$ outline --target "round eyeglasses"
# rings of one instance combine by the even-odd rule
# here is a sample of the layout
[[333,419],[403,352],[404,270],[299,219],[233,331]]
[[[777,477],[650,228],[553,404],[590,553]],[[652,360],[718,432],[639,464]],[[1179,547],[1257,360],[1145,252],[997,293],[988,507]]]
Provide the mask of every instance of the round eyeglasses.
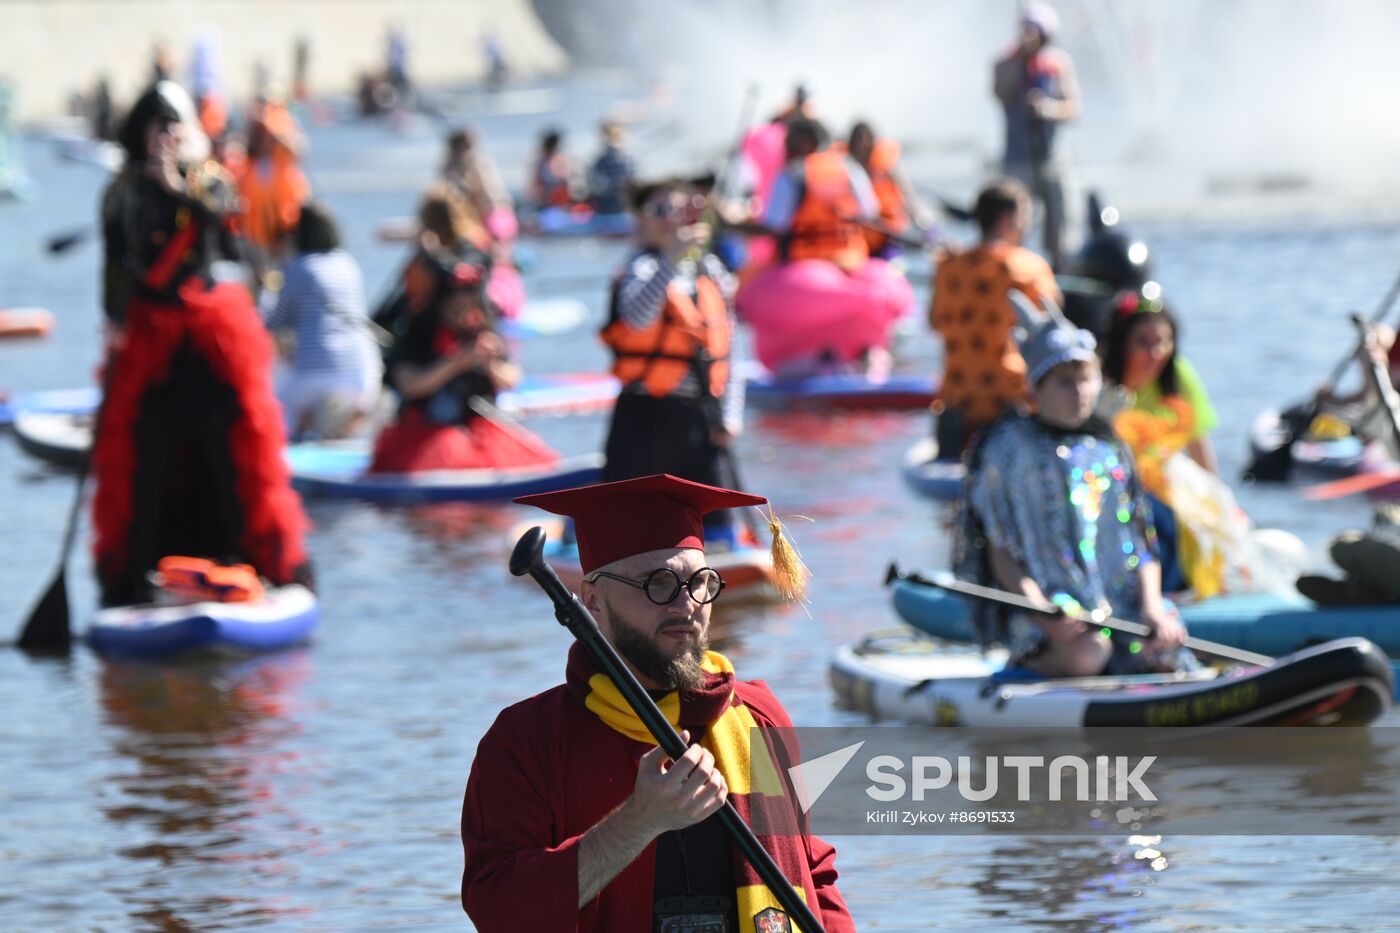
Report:
[[683,585],[692,600],[699,604],[707,604],[714,601],[725,587],[725,582],[717,570],[703,566],[682,583],[681,579],[672,569],[662,567],[653,571],[640,581],[635,579],[603,571],[595,571],[589,576],[593,580],[603,577],[621,582],[644,591],[650,601],[658,605],[668,605],[678,596]]

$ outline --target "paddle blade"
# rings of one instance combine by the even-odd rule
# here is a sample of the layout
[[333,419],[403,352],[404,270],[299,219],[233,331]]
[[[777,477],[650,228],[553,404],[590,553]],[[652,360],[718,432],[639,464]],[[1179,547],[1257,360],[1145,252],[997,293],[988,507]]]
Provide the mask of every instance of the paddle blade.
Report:
[[65,252],[88,238],[90,230],[84,229],[50,239],[47,244],[48,253],[57,254]]
[[1315,501],[1325,501],[1379,489],[1395,484],[1400,484],[1400,469],[1375,473],[1366,473],[1345,477],[1341,479],[1308,487],[1303,492],[1304,498]]
[[1293,449],[1293,442],[1291,438],[1288,442],[1275,449],[1259,455],[1244,472],[1243,477],[1247,482],[1285,482],[1289,477],[1294,462]]
[[32,612],[22,631],[17,644],[21,650],[37,653],[64,653],[71,649],[72,640],[65,571],[61,568],[50,586]]

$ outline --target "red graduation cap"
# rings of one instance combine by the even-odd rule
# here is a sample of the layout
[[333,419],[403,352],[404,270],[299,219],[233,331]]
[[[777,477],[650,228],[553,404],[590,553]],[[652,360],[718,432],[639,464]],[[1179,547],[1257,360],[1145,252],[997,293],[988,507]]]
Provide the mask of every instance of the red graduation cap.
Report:
[[582,571],[587,573],[623,558],[648,551],[667,548],[704,548],[703,516],[711,511],[767,503],[764,497],[688,481],[666,473],[657,475],[521,497],[513,501],[574,518]]

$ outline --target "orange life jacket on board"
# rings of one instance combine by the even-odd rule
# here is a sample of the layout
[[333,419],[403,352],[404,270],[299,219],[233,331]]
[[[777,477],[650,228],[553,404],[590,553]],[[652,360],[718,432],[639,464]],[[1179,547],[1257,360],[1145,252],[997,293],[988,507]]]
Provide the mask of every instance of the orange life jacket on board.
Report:
[[264,589],[254,569],[246,564],[223,566],[206,559],[183,556],[166,556],[158,562],[156,578],[160,587],[172,595],[187,601],[242,602],[258,601],[264,597]]
[[858,265],[868,258],[869,250],[860,228],[847,219],[860,215],[861,208],[852,185],[844,152],[832,150],[811,154],[804,161],[804,188],[802,200],[793,216],[791,229],[786,240],[785,256],[788,260],[825,259],[844,265]]
[[698,370],[703,375],[708,358],[708,391],[714,398],[722,395],[728,380],[730,341],[730,326],[726,302],[718,284],[708,277],[700,276],[696,280],[697,298],[693,300],[683,289],[673,283],[667,287],[665,308],[649,327],[641,329],[630,327],[616,317],[601,331],[600,337],[614,352],[613,375],[625,385],[641,382],[652,397],[666,397],[679,386],[687,374]]

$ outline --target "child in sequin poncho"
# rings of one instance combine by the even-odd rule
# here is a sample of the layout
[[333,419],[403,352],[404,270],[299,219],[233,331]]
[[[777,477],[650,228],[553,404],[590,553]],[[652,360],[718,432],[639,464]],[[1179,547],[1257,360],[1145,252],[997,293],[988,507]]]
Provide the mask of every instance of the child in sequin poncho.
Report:
[[1156,634],[1114,666],[1115,670],[1174,670],[1186,631],[1162,598],[1154,536],[1130,451],[1094,413],[1103,382],[1092,335],[1062,324],[1046,323],[1023,343],[1036,416],[1009,415],[991,426],[973,453],[955,549],[955,569],[960,577],[1061,607],[1067,614],[1058,618],[1003,613],[987,603],[973,607],[974,619],[984,639],[1008,642],[1013,662],[1047,676],[1091,676],[1105,672],[1114,648],[1100,630],[1072,617],[1079,611],[1100,609],[1147,624]]

